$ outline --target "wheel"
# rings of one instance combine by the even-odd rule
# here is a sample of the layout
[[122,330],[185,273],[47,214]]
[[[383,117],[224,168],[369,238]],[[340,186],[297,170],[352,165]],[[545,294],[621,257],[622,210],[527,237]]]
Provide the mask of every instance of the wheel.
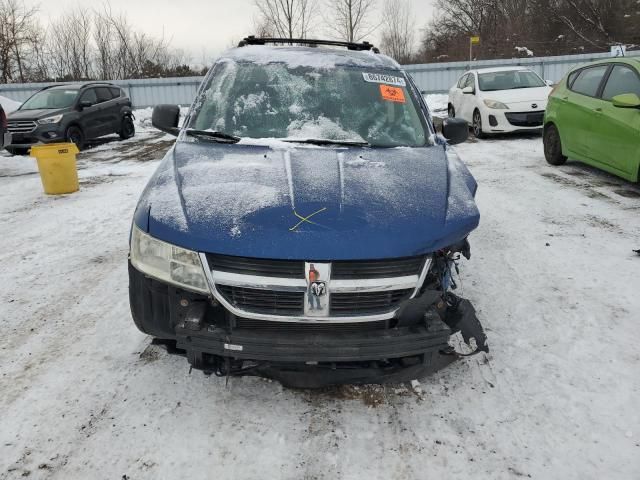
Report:
[[130,116],[123,117],[121,128],[119,132],[118,132],[121,139],[124,140],[133,137],[135,134],[135,126],[133,120]]
[[558,129],[555,125],[552,124],[545,128],[543,135],[544,150],[545,158],[549,164],[558,166],[563,164],[567,161],[567,157],[562,154],[562,147],[561,140]]
[[483,132],[481,115],[479,110],[475,110],[473,114],[473,120],[472,124],[473,132],[477,139],[478,138],[485,138],[486,136]]
[[451,118],[455,118],[455,109],[453,105],[449,104],[448,109],[448,117]]
[[75,144],[79,150],[83,149],[85,140],[84,135],[82,131],[79,127],[75,126],[70,126],[66,132],[65,138],[70,142]]

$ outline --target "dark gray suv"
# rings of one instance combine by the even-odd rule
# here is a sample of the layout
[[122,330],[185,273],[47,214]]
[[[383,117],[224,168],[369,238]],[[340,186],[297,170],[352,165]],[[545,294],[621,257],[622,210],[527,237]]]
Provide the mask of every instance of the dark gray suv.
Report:
[[4,147],[12,154],[25,154],[35,144],[69,141],[75,143],[79,149],[83,148],[88,140],[107,135],[117,133],[123,139],[134,137],[135,131],[130,100],[122,89],[110,83],[84,83],[59,85],[47,87],[36,93],[23,103],[20,108],[9,115],[7,128],[12,135],[12,142]]

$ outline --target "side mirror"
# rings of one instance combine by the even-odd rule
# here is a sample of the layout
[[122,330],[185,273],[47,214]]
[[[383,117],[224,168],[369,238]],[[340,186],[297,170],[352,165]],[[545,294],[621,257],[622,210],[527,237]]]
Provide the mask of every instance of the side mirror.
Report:
[[177,136],[179,133],[178,125],[180,116],[180,109],[178,105],[162,104],[154,107],[152,114],[152,125],[156,128],[167,133]]
[[462,92],[463,94],[474,95],[475,95],[474,87],[468,86],[464,88],[463,87]]
[[556,84],[555,83],[553,80],[547,80],[549,79],[545,80],[546,85],[552,87]]
[[623,108],[640,109],[640,98],[637,94],[631,93],[623,94],[613,97],[612,101],[614,107]]
[[467,121],[459,118],[444,118],[442,125],[442,134],[447,140],[450,145],[454,145],[463,143],[469,138],[469,125]]
[[94,104],[93,102],[86,100],[79,102],[78,107],[80,111],[93,106]]

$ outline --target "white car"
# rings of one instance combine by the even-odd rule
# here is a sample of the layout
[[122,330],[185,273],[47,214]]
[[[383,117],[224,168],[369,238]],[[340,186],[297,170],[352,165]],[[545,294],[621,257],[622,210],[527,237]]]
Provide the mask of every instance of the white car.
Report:
[[449,92],[448,113],[450,117],[458,117],[467,121],[472,125],[474,134],[480,138],[488,134],[542,129],[544,115],[552,82],[544,80],[534,71],[521,67],[503,67],[498,68],[471,70],[462,75],[455,86]]

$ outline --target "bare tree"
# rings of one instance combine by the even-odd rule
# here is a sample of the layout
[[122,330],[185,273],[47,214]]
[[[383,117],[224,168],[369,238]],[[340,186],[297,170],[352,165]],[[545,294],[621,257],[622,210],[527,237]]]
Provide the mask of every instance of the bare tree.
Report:
[[91,14],[86,10],[78,8],[67,12],[51,25],[49,37],[49,53],[52,64],[52,68],[56,78],[77,80],[92,78],[93,47],[91,43],[92,21]]
[[326,22],[327,28],[331,34],[336,36],[338,39],[350,42],[357,42],[362,40],[376,30],[379,25],[372,24],[370,18],[376,6],[377,0],[327,0],[326,10],[330,12]]
[[410,4],[402,0],[385,0],[383,6],[383,17],[381,45],[384,51],[401,63],[409,62],[414,52],[415,25]]
[[36,23],[37,8],[27,8],[23,3],[16,0],[0,0],[0,75],[4,83],[13,80],[16,73],[19,81],[24,83],[29,63],[28,56],[36,29]]
[[312,0],[254,0],[256,6],[259,12],[258,25],[261,25],[267,31],[280,38],[306,38],[310,31],[312,22],[317,14],[317,4]]

